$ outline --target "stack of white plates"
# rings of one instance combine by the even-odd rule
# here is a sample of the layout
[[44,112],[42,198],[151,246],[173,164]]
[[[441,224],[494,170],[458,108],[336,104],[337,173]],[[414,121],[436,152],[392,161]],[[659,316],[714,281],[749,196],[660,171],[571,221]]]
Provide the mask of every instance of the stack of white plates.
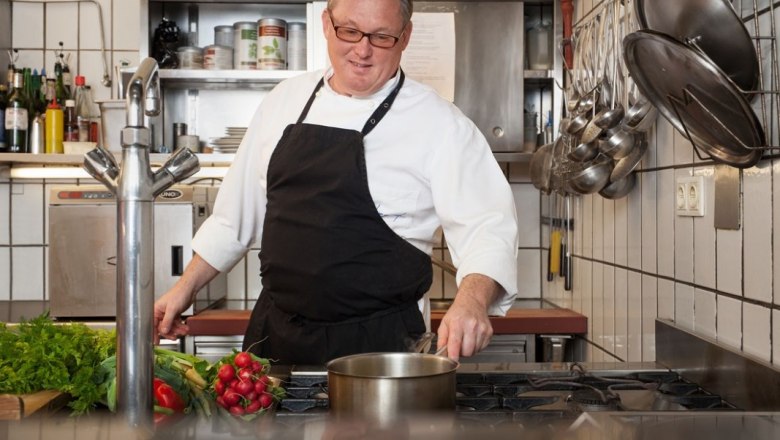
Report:
[[214,153],[235,153],[239,146],[243,138],[247,128],[245,127],[226,127],[226,136],[218,138],[213,138],[210,143]]

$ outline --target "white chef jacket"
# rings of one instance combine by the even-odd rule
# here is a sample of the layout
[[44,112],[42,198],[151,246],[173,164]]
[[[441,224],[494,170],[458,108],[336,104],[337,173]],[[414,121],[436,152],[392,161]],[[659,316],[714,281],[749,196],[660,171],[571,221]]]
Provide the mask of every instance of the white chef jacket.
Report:
[[[516,214],[512,192],[484,137],[475,125],[451,103],[439,97],[433,89],[407,77],[390,110],[364,141],[369,190],[380,215],[396,234],[427,254],[432,252],[435,231],[441,224],[457,272],[456,280],[459,285],[464,276],[473,273],[483,274],[497,281],[504,290],[504,295],[489,307],[488,314],[504,316],[518,292],[516,258],[518,246]],[[329,71],[310,72],[281,82],[266,95],[253,117],[232,164],[221,185],[212,215],[205,221],[193,239],[193,249],[208,263],[220,271],[231,269],[261,237],[266,208],[267,171],[270,158],[286,126],[296,122],[318,81],[333,74]],[[398,75],[370,97],[358,98],[337,94],[325,80],[304,122],[360,131],[371,115],[398,82]],[[429,328],[429,301],[423,297],[420,307]]]

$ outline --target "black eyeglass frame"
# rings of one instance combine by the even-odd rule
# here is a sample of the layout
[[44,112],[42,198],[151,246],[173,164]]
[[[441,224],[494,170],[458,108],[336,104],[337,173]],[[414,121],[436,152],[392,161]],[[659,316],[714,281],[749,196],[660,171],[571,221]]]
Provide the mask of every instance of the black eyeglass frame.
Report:
[[[381,33],[368,33],[346,26],[336,26],[330,10],[327,11],[336,36],[339,40],[351,43],[358,43],[365,37],[367,37],[370,44],[375,47],[385,49],[390,49],[396,46],[406,28],[406,24],[398,36]],[[383,38],[391,38],[392,44],[388,46],[377,45],[372,38],[376,36]],[[359,38],[352,40],[344,38],[343,35],[339,35],[339,29],[347,30],[359,35]]]

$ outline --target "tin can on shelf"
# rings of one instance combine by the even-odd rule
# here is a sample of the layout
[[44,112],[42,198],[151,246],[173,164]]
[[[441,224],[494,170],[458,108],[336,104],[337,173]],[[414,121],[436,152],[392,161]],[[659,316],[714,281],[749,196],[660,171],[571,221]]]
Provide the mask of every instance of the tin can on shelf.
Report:
[[287,24],[285,20],[274,18],[262,18],[257,23],[257,68],[260,70],[283,70],[287,68]]
[[177,52],[181,69],[203,69],[203,52],[201,48],[193,46],[183,46],[178,49]]
[[289,70],[307,70],[307,64],[306,27],[306,23],[298,22],[289,22],[287,28],[288,33],[287,50],[287,65]]
[[215,70],[232,69],[233,65],[233,49],[227,46],[211,45],[204,48],[203,63],[204,69]]
[[225,46],[232,48],[234,44],[234,31],[233,26],[229,25],[220,25],[214,27],[214,31],[215,35],[214,40],[214,45]]
[[241,70],[257,70],[257,24],[254,22],[237,22],[233,24],[234,33],[233,56],[233,68]]

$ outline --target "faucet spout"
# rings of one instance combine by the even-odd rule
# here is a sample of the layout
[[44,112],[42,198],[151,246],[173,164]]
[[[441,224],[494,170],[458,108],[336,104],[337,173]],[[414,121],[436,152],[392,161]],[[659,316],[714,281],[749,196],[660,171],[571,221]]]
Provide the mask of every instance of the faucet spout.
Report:
[[144,116],[157,116],[160,112],[161,107],[160,102],[159,74],[157,62],[152,58],[146,58],[142,62],[131,79],[127,87],[127,96],[126,100],[127,112],[127,127],[144,127]]

